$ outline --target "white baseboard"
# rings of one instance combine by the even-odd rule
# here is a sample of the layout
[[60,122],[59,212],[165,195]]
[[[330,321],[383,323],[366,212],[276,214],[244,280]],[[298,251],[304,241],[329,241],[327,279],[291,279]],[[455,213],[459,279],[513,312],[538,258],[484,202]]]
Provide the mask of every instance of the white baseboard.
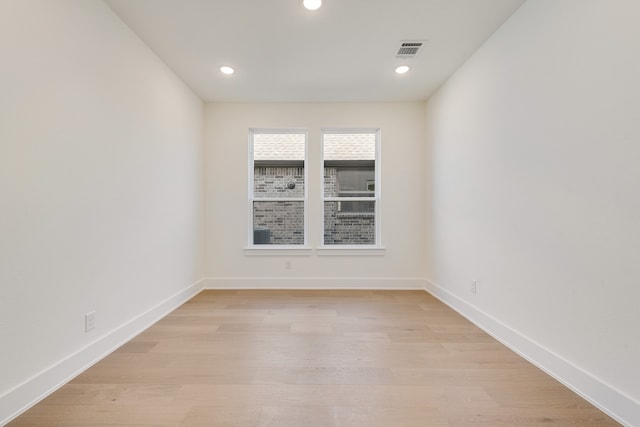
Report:
[[4,425],[52,393],[91,366],[146,329],[173,310],[200,292],[203,287],[203,281],[201,280],[177,293],[91,343],[29,379],[0,396],[0,425]]
[[409,278],[205,278],[204,283],[204,289],[294,289],[298,290],[313,289],[321,289],[336,290],[340,289],[351,290],[424,290],[425,284],[425,279]]
[[501,322],[445,289],[427,280],[425,290],[431,294],[521,356],[575,392],[623,425],[628,426],[640,426],[640,403],[558,355]]

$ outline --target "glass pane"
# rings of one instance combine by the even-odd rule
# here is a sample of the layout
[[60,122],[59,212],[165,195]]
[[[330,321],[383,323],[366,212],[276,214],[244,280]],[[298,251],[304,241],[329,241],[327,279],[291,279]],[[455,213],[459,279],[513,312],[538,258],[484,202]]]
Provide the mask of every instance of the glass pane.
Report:
[[352,134],[323,134],[324,183],[324,197],[375,197],[375,160],[376,133],[354,133]]
[[304,244],[304,201],[254,201],[253,206],[253,244],[268,244],[299,245]]
[[285,198],[304,198],[304,168],[293,166],[286,167],[270,166],[256,166],[254,169],[254,199],[270,197]]
[[253,159],[254,163],[253,178],[253,193],[255,198],[266,197],[277,197],[281,198],[296,197],[304,197],[304,154],[305,134],[289,133],[285,134],[253,134]]
[[324,203],[324,245],[337,245],[341,244],[354,245],[371,245],[375,244],[375,217],[374,213],[375,201],[352,201],[346,202],[328,201]]

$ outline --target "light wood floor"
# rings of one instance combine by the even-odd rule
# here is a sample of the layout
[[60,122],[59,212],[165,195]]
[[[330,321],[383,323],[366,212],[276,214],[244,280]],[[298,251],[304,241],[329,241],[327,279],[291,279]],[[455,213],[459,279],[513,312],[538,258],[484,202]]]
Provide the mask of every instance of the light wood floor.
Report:
[[613,420],[502,345],[423,291],[205,291],[184,305],[9,424],[13,426],[259,426],[326,427],[477,426],[618,426]]

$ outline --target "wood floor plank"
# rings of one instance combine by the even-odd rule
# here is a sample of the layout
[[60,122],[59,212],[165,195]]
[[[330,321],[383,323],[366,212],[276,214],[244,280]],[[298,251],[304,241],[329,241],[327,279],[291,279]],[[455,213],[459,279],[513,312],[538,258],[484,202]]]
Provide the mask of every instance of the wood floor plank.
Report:
[[364,407],[349,407],[342,406],[334,408],[335,423],[337,427],[420,427],[424,426],[435,427],[447,427],[449,424],[445,416],[443,416],[437,408],[423,406],[418,408],[412,408],[410,412],[403,408],[398,408],[382,406]]
[[10,423],[9,426],[220,426],[365,427],[570,426],[616,426],[615,421],[423,291],[289,290],[231,290],[202,292]]

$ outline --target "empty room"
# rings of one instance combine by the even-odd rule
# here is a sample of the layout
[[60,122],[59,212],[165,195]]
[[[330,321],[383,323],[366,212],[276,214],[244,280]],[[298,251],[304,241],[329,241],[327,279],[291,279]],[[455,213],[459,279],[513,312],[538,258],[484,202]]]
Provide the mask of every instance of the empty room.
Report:
[[631,0],[0,0],[0,426],[446,426],[640,426],[640,1]]

